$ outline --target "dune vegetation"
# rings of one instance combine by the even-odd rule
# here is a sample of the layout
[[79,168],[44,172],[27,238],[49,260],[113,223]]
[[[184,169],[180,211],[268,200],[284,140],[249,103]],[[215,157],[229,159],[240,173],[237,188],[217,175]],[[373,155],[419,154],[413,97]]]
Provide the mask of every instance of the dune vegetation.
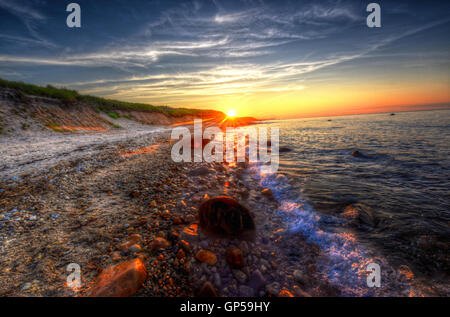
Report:
[[167,106],[157,106],[149,104],[128,102],[102,98],[97,96],[85,95],[80,94],[75,90],[64,88],[57,88],[51,85],[41,86],[20,82],[10,81],[0,78],[0,88],[7,88],[16,90],[26,95],[31,95],[58,99],[67,104],[71,104],[79,102],[87,104],[96,110],[108,113],[114,113],[114,110],[130,110],[150,112],[157,112],[162,113],[168,116],[201,115],[215,115],[224,116],[220,111],[183,108],[175,108]]

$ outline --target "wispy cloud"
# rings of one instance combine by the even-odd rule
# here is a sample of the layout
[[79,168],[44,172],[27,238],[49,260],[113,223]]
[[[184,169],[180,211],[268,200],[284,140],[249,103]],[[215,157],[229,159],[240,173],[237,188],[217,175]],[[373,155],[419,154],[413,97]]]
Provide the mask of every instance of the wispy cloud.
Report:
[[[0,9],[6,10],[6,11],[15,16],[22,22],[28,31],[30,36],[29,43],[41,45],[50,48],[55,48],[56,45],[38,33],[39,26],[46,22],[47,17],[38,10],[36,10],[33,6],[34,1],[29,1],[27,2],[19,0],[15,1],[9,0],[0,0]],[[27,41],[22,37],[16,37],[20,41]],[[3,37],[11,40],[11,38],[4,34]]]

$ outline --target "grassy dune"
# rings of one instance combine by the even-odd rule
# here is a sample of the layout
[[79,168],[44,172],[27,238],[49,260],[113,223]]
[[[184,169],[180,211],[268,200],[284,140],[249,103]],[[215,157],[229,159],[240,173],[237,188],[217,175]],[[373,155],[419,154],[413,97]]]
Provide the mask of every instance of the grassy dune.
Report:
[[187,115],[196,115],[211,116],[215,115],[224,116],[220,111],[208,110],[181,108],[174,108],[166,106],[156,106],[148,104],[127,102],[109,99],[88,95],[80,95],[77,91],[64,88],[58,88],[48,85],[44,87],[25,83],[5,80],[0,78],[0,87],[13,89],[21,92],[24,94],[58,99],[65,103],[73,103],[80,102],[88,104],[98,111],[102,111],[108,113],[114,113],[114,110],[132,110],[150,112],[158,112],[166,115],[175,117]]

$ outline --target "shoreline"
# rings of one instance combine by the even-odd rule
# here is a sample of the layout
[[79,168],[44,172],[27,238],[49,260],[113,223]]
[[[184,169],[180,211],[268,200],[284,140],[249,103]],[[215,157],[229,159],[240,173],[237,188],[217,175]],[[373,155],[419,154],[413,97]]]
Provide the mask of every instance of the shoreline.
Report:
[[[290,231],[285,218],[296,216],[286,211],[273,196],[263,192],[266,187],[253,168],[236,167],[215,163],[173,163],[170,157],[169,132],[154,132],[134,142],[119,142],[113,147],[107,147],[91,156],[64,162],[40,175],[33,174],[17,180],[16,186],[0,184],[2,217],[1,222],[2,271],[0,275],[1,296],[87,296],[96,283],[96,279],[105,269],[133,259],[140,259],[145,265],[147,276],[143,285],[134,296],[195,296],[204,285],[210,283],[218,296],[284,296],[291,297],[364,295],[356,293],[345,293],[327,277],[327,267],[333,264],[320,247],[299,231]],[[232,197],[248,208],[252,214],[256,227],[254,240],[206,236],[198,226],[198,207],[206,199],[224,195]],[[77,263],[81,266],[82,286],[78,289],[69,289],[66,284],[68,263]],[[244,265],[241,269],[231,268],[226,259],[229,248],[238,248],[243,255]],[[200,249],[210,251],[218,260],[213,264],[197,260]],[[371,296],[392,296],[390,288],[365,294]],[[286,185],[290,181],[279,173],[276,178]],[[408,289],[395,295],[406,296],[412,295]],[[139,149],[159,145],[146,152]],[[408,288],[408,280],[402,282]],[[365,272],[359,271],[365,279]]]

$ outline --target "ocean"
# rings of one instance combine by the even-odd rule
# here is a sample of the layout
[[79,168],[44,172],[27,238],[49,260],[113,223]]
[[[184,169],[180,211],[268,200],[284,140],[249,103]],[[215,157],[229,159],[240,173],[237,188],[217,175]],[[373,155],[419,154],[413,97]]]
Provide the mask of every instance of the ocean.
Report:
[[[375,259],[389,263],[394,271],[388,274],[402,274],[426,291],[419,294],[449,295],[450,245],[450,110],[390,113],[267,121],[257,126],[278,127],[280,132],[280,147],[288,147],[292,151],[280,153],[280,164],[278,172],[288,177],[262,176],[261,181],[263,185],[271,188],[280,204],[280,211],[286,214],[286,222],[291,231],[304,235],[312,242],[318,244],[329,257],[328,277],[342,288],[353,287],[350,274],[345,274],[347,269],[354,269],[365,270],[366,264]],[[366,292],[353,290],[347,294],[370,295]]]

